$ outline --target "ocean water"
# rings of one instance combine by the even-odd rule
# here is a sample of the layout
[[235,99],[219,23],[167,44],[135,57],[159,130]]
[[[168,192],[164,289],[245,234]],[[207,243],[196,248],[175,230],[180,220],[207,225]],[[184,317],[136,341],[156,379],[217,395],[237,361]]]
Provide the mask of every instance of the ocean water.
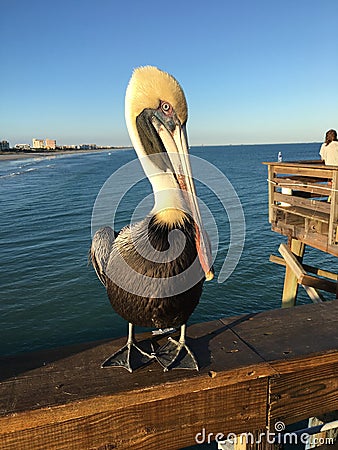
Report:
[[[0,162],[0,198],[1,204],[0,227],[1,268],[0,273],[0,355],[6,355],[110,337],[124,336],[128,326],[112,309],[105,292],[88,260],[88,252],[91,241],[91,223],[94,204],[103,185],[113,173],[135,159],[134,150],[116,150],[107,152],[68,155]],[[217,168],[222,179],[213,191],[208,187],[216,181],[212,170],[200,173],[196,184],[199,198],[209,207],[218,235],[217,255],[214,264],[216,275],[212,282],[205,283],[202,297],[189,323],[212,320],[217,318],[280,307],[284,269],[269,262],[269,254],[278,252],[278,245],[287,239],[270,231],[267,212],[267,167],[260,162],[277,160],[278,151],[282,151],[284,160],[318,159],[319,144],[306,144],[193,147],[191,153]],[[236,237],[236,221],[233,217],[232,207],[236,210],[236,202],[225,203],[219,200],[228,194],[226,180],[230,182],[237,194],[244,213],[246,231],[244,248],[236,268],[224,283],[220,283],[218,279],[229,249],[230,233]],[[119,229],[130,221],[132,214],[145,196],[151,199],[151,189],[147,180],[133,181],[137,171],[130,170],[125,177],[130,186],[116,209],[115,230]],[[329,269],[335,264],[334,259],[323,253],[308,249],[305,260]],[[307,296],[300,292],[299,302],[308,302]],[[114,177],[110,187],[117,192],[121,186],[114,185]]]

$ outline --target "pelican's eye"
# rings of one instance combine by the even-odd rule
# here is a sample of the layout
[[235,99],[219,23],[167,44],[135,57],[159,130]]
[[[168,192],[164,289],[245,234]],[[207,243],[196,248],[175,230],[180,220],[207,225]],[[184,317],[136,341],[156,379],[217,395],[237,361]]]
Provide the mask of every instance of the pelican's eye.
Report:
[[162,111],[166,114],[170,114],[172,112],[172,108],[170,104],[167,102],[161,102],[161,106],[160,104]]

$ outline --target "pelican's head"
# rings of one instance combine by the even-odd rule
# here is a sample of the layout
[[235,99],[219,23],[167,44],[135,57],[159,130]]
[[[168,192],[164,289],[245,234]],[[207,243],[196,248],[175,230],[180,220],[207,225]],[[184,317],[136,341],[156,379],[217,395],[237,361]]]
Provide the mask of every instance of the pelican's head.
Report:
[[126,123],[131,140],[140,160],[144,170],[152,185],[155,198],[155,204],[153,212],[158,220],[172,225],[183,220],[184,216],[188,212],[194,220],[196,225],[196,246],[201,264],[207,280],[213,279],[211,255],[206,235],[203,229],[202,222],[189,160],[186,124],[188,115],[187,104],[183,90],[175,78],[153,66],[146,66],[135,69],[126,91],[125,106]]

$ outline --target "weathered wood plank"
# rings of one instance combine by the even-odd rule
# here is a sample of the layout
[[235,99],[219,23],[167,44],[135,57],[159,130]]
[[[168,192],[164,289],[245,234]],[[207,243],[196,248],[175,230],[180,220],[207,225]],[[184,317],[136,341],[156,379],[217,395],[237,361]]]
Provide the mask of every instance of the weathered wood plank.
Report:
[[[172,395],[158,400],[150,399],[146,402],[117,407],[111,398],[111,408],[103,413],[93,405],[92,414],[80,416],[71,420],[67,420],[50,425],[39,426],[1,435],[2,450],[13,449],[20,443],[20,449],[44,450],[48,448],[64,449],[95,448],[109,444],[112,448],[127,449],[131,448],[140,449],[175,449],[195,443],[195,436],[205,428],[207,432],[215,435],[221,431],[225,433],[233,432],[238,433],[262,427],[266,408],[265,400],[267,387],[267,380],[256,379],[245,383],[240,383],[181,394]],[[44,435],[49,435],[49,440],[43,439]],[[226,415],[221,413],[226,410]]]
[[[273,205],[273,209],[276,209],[282,211],[286,214],[293,215],[297,215],[304,218],[315,219],[320,221],[324,223],[329,223],[329,221],[330,217],[328,213],[325,213],[320,211],[312,210],[308,208],[303,208],[299,206],[293,206],[287,207],[279,205]],[[288,196],[283,196],[285,202],[288,198]]]
[[271,161],[266,162],[262,162],[262,164],[267,165],[273,165],[279,168],[280,167],[284,166],[293,167],[299,167],[300,165],[304,167],[312,168],[318,168],[323,169],[332,170],[332,166],[327,166],[323,161],[319,160],[296,160],[294,161],[271,162]]
[[[120,346],[124,340],[107,341],[2,359],[0,365],[3,381],[0,385],[0,401],[2,412],[0,419],[0,441],[3,449],[91,449],[126,448],[149,449],[175,449],[194,444],[196,434],[205,428],[207,433],[239,433],[264,429],[269,410],[274,411],[269,420],[284,412],[282,403],[270,406],[272,399],[269,394],[272,380],[294,376],[296,380],[301,379],[297,374],[310,368],[321,367],[322,381],[328,387],[322,390],[323,404],[312,402],[315,409],[322,410],[327,395],[330,408],[333,403],[329,383],[335,384],[328,367],[338,362],[337,341],[338,301],[318,305],[311,305],[223,319],[205,324],[189,326],[190,345],[201,364],[201,372],[175,371],[164,373],[156,363],[132,374],[120,369],[100,369],[100,362],[111,352]],[[291,408],[288,420],[298,416],[302,402],[308,401],[306,396],[300,396],[295,409]],[[284,386],[282,379],[279,385],[272,384],[281,392]]]
[[300,284],[311,287],[315,288],[317,290],[323,290],[327,292],[333,293],[335,294],[337,290],[337,283],[327,280],[322,279],[309,275],[305,274],[300,277],[299,282]]
[[[254,315],[249,320],[238,323],[231,327],[240,338],[249,345],[267,362],[275,369],[277,376],[270,376],[270,396],[268,402],[268,426],[273,430],[273,424],[280,419],[288,425],[322,412],[337,409],[338,395],[338,302],[333,301],[325,303],[297,306],[291,309],[274,310],[267,313]],[[222,320],[227,324],[227,319]]]
[[[302,274],[298,280],[299,283],[304,285],[311,286],[317,289],[332,293],[336,293],[337,289],[337,282],[332,281],[305,274]],[[308,265],[302,264],[305,271],[310,271],[313,273],[319,273],[319,275],[324,276],[324,274],[329,274],[331,278],[337,279],[337,275],[330,272],[320,270]],[[284,259],[271,254],[269,260],[274,263],[284,266],[286,266],[286,263]]]
[[301,241],[305,244],[318,249],[322,251],[330,254],[334,256],[338,256],[338,246],[328,246],[328,239],[327,235],[322,235],[318,233],[309,231],[307,233],[304,226],[300,226],[296,225],[294,226],[283,223],[278,222],[277,224],[272,224],[272,231],[279,233],[288,237],[291,236],[296,239]]
[[[334,354],[337,358],[338,340],[338,301],[331,301],[318,304],[311,304],[269,311],[254,315],[246,320],[235,323],[233,321],[229,323],[227,318],[222,319],[223,324],[228,324],[231,329],[265,361],[274,367],[276,360],[282,369],[285,362],[286,370],[289,366],[293,372],[300,365],[300,361],[310,357],[310,362],[313,355]],[[296,362],[292,365],[291,360]]]
[[[271,401],[269,414],[270,426],[277,421],[282,421],[286,424],[294,423],[312,416],[338,409],[338,358],[336,357],[334,362],[318,365],[315,360],[310,361],[311,366],[305,369],[287,373],[271,379],[270,388]],[[281,369],[276,365],[276,370]]]
[[332,174],[333,172],[332,167],[322,166],[320,168],[309,165],[295,164],[297,165],[285,164],[284,166],[280,165],[281,166],[274,165],[275,173],[285,174],[292,175],[292,174],[304,176],[308,176],[314,178],[332,178]]
[[273,207],[274,203],[273,196],[274,198],[275,187],[272,181],[271,181],[274,177],[274,167],[273,165],[269,165],[268,170],[268,209],[269,219],[269,223],[271,223],[273,219]]
[[309,177],[296,177],[298,176],[288,177],[283,176],[281,177],[276,177],[272,178],[273,183],[277,187],[284,187],[292,189],[298,191],[309,193],[316,194],[320,196],[326,196],[331,195],[332,187],[327,184],[326,179],[312,179]]
[[288,195],[280,193],[274,192],[274,201],[281,202],[288,202],[291,206],[298,207],[303,209],[308,210],[307,216],[314,212],[316,213],[319,212],[326,214],[329,216],[330,212],[330,207],[331,207],[330,203],[326,202],[309,199],[304,198],[293,195]]
[[[285,260],[287,265],[293,273],[299,284],[306,273],[302,266],[288,246],[284,244],[280,244],[279,251],[282,255]],[[310,286],[304,284],[304,288],[309,296],[313,302],[318,303],[322,301],[320,296],[316,289]],[[285,305],[282,306],[286,307]],[[286,276],[285,279],[286,281]]]
[[[332,280],[338,281],[338,274],[333,272],[318,268],[315,267],[307,264],[302,264],[304,269],[308,272],[324,277],[328,278]],[[271,254],[269,258],[270,261],[277,264],[284,266],[286,265],[285,260],[282,258],[275,255]]]
[[328,238],[328,244],[331,246],[335,246],[338,242],[338,235],[337,231],[338,219],[338,178],[337,171],[334,171],[332,179],[332,190],[331,201],[330,220]]
[[[327,176],[323,178],[313,177],[309,176],[291,175],[278,175],[276,178],[277,182],[279,180],[283,181],[284,180],[288,182],[303,183],[309,183],[314,184],[314,182],[317,186],[317,183],[326,183],[328,178]],[[278,172],[278,168],[277,166],[276,172]],[[305,165],[300,164],[303,166]]]
[[274,431],[274,422],[281,420],[287,424],[291,424],[315,414],[319,414],[324,410],[328,411],[337,409],[338,351],[338,301],[295,307],[291,309],[282,309],[277,312],[272,310],[269,314],[253,316],[249,321],[241,322],[231,329],[254,349],[259,355],[273,367],[278,375],[270,377],[270,396],[268,402],[268,427]]
[[[298,275],[295,271],[293,266],[299,267],[300,263],[293,255],[295,254],[301,261],[305,250],[305,245],[300,241],[291,238],[290,248],[292,249],[288,250],[289,260],[291,257],[293,264],[289,265],[287,260],[282,297],[282,307],[287,308],[295,305],[296,301],[297,294],[298,288]],[[284,255],[282,255],[284,258],[285,259]]]

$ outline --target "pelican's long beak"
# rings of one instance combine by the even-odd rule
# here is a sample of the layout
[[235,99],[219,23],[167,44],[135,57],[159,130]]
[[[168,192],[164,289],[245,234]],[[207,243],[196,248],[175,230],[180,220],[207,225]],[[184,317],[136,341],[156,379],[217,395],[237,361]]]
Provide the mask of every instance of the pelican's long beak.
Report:
[[196,247],[201,266],[204,272],[207,281],[212,280],[214,276],[210,244],[206,233],[203,227],[195,186],[192,174],[188,149],[188,143],[185,125],[181,125],[180,121],[175,117],[167,121],[155,114],[152,118],[152,123],[156,130],[165,148],[174,171],[174,176],[184,197],[190,213],[195,223],[196,233]]

